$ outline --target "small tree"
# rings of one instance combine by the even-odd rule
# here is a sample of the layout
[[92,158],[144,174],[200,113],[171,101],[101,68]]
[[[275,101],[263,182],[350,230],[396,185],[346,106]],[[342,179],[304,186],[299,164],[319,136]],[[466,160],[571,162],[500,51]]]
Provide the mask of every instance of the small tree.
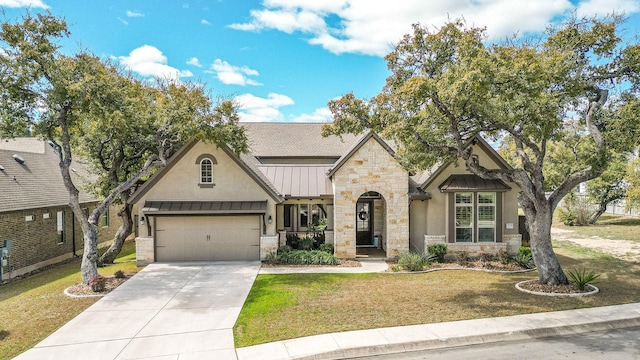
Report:
[[[19,24],[3,23],[0,39],[6,46],[0,53],[0,86],[5,90],[0,97],[0,136],[20,136],[28,130],[59,145],[61,175],[70,197],[69,204],[83,232],[84,244],[81,269],[84,284],[97,275],[97,236],[99,219],[109,205],[119,196],[124,196],[138,181],[165,164],[181,146],[192,139],[197,138],[229,145],[238,152],[246,150],[246,138],[238,127],[233,105],[227,102],[214,109],[201,86],[175,82],[161,82],[154,86],[138,81],[121,71],[117,66],[84,52],[71,56],[63,55],[55,41],[69,34],[64,21],[46,13],[35,16],[25,15]],[[100,178],[104,198],[90,214],[85,214],[80,205],[79,191],[70,174],[71,165],[75,154],[74,149],[89,156],[97,155],[97,151],[103,154],[94,158],[103,168]]]
[[[519,199],[530,230],[532,251],[541,284],[568,284],[567,279],[553,250],[550,234],[553,211],[564,196],[580,183],[597,177],[605,170],[613,152],[624,153],[630,150],[638,138],[640,103],[638,99],[640,60],[640,45],[622,45],[616,31],[622,19],[616,17],[607,21],[575,19],[549,29],[545,39],[485,45],[485,29],[467,28],[462,21],[451,22],[436,31],[416,24],[412,34],[405,35],[386,59],[391,72],[381,93],[366,102],[350,93],[328,104],[336,121],[324,128],[324,134],[358,133],[370,129],[396,141],[400,161],[410,169],[427,169],[437,163],[462,161],[471,172],[485,179],[497,179],[517,184],[521,191]],[[547,165],[549,143],[560,143],[570,127],[577,127],[577,133],[592,150],[578,162],[579,168],[563,174],[556,189],[546,197],[544,170]],[[480,162],[473,152],[473,143],[476,135],[496,139],[502,137],[513,140],[520,165],[511,169],[492,169]],[[616,97],[609,99],[610,90],[617,91]]]

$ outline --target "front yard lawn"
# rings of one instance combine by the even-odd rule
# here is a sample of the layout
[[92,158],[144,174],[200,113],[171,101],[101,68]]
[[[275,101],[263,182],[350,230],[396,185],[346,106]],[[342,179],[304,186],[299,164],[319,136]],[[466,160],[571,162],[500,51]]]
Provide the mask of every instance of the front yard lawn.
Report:
[[608,239],[629,240],[637,242],[640,242],[640,219],[609,214],[603,214],[598,221],[594,225],[580,226],[566,226],[557,220],[558,216],[554,216],[554,222],[553,226],[559,228],[567,230],[571,230],[581,237],[591,237],[595,236]]
[[602,275],[596,284],[601,290],[600,294],[584,298],[561,298],[530,295],[516,290],[514,286],[519,281],[536,278],[538,273],[502,274],[460,270],[415,274],[312,274],[262,275],[258,276],[234,328],[235,345],[239,347],[286,339],[332,332],[482,318],[628,303],[640,301],[640,264],[623,261],[608,255],[590,251],[574,251],[575,247],[559,243],[553,243],[565,271],[575,268],[591,270]]
[[[98,298],[73,299],[63,294],[65,288],[81,281],[80,268],[80,259],[75,259],[66,263],[54,266],[35,275],[0,286],[0,308],[2,312],[0,316],[0,359],[10,359],[16,356],[32,347],[98,300]],[[133,273],[142,269],[136,267],[135,258],[135,242],[127,242],[115,264],[98,270],[101,275],[110,276],[117,270],[121,270],[127,273]]]

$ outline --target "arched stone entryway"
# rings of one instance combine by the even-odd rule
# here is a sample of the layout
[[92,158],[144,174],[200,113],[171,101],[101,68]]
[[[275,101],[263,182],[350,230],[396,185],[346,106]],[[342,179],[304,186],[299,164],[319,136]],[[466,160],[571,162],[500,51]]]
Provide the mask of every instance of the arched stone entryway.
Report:
[[356,245],[356,256],[371,256],[386,257],[386,247],[384,241],[386,238],[386,202],[383,196],[374,190],[361,194],[356,203],[355,215]]

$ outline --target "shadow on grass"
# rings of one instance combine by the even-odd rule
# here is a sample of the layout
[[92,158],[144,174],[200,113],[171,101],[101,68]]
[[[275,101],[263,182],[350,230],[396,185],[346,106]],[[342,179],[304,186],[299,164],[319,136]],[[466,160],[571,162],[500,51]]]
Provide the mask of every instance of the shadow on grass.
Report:
[[623,217],[611,215],[604,215],[596,222],[595,226],[629,226],[640,227],[640,218]]
[[10,333],[9,332],[4,330],[0,330],[0,341],[4,340],[5,338],[9,336]]

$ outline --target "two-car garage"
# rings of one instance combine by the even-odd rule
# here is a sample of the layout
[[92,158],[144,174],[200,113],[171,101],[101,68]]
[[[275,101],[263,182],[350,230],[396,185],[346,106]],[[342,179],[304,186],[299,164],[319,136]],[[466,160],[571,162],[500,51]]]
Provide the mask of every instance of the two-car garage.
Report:
[[266,206],[266,201],[239,202],[183,202],[169,201],[159,202],[151,201],[146,203],[143,211],[147,217],[153,218],[155,231],[155,261],[162,262],[189,261],[250,260],[260,260],[260,243],[261,227]]

